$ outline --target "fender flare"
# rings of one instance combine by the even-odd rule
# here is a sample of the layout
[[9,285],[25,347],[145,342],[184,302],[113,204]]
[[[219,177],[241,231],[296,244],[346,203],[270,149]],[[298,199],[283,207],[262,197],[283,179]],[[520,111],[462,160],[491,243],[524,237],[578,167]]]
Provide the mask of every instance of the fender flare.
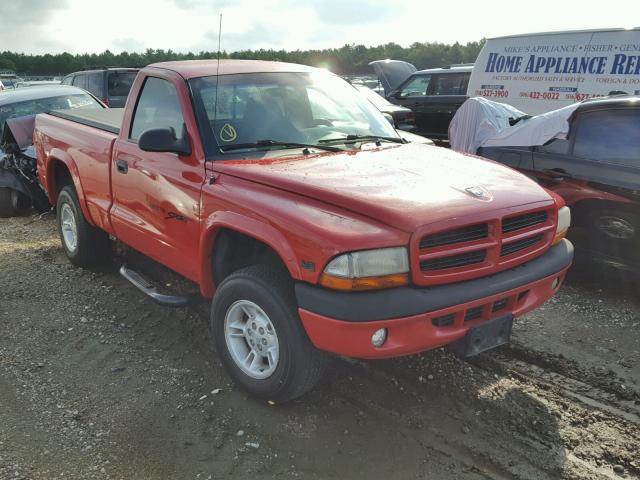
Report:
[[55,181],[54,167],[58,162],[64,164],[70,173],[82,212],[88,223],[95,227],[95,223],[89,211],[80,179],[78,167],[72,157],[66,152],[60,149],[53,148],[50,153],[47,161],[46,172],[46,188],[49,200],[52,205],[56,205],[57,199],[57,194],[58,190]]
[[214,213],[205,220],[201,233],[199,259],[200,257],[200,288],[203,296],[209,298],[213,296],[215,288],[211,265],[211,257],[215,241],[220,230],[225,229],[233,230],[265,243],[277,253],[294,279],[301,279],[301,273],[296,254],[283,234],[273,226],[256,219],[237,213],[229,211],[219,211]]

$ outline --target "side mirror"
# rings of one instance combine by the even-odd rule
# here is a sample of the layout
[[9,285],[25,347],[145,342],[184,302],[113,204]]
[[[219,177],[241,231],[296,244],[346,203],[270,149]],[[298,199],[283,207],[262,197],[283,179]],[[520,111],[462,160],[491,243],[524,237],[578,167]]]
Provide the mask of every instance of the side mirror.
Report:
[[383,113],[383,115],[388,122],[395,128],[395,122],[391,114],[387,113]]
[[185,129],[183,129],[183,134],[181,139],[176,139],[175,130],[170,127],[166,128],[158,128],[145,130],[140,136],[138,140],[138,145],[141,150],[151,152],[172,152],[181,155],[191,155],[191,148],[186,133]]

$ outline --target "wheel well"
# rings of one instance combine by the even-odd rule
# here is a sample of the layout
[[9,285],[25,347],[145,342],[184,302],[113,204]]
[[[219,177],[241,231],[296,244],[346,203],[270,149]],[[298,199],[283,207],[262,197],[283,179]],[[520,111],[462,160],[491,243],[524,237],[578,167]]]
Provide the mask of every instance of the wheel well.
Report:
[[634,213],[633,205],[620,202],[614,202],[607,200],[591,199],[587,199],[576,202],[570,206],[572,214],[572,223],[578,226],[589,226],[593,220],[590,214],[597,210],[607,210],[620,211]]
[[235,271],[251,265],[265,264],[284,271],[288,273],[286,266],[276,251],[266,244],[250,236],[228,229],[222,229],[217,235],[213,248],[212,263],[212,270],[214,282],[219,285],[226,277]]
[[53,175],[54,185],[53,192],[55,196],[55,200],[60,192],[65,186],[69,185],[73,186],[73,180],[70,171],[64,163],[60,161],[56,161],[53,168]]

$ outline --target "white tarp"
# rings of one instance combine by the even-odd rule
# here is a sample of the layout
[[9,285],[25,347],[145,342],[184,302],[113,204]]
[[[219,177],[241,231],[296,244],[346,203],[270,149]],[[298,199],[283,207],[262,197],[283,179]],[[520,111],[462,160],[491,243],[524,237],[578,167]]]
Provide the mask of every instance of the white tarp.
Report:
[[[475,154],[480,147],[497,146],[535,146],[542,145],[554,138],[566,138],[569,130],[569,119],[580,103],[576,103],[544,114],[531,117],[509,105],[488,100],[481,97],[469,98],[458,110],[449,125],[449,139],[451,148],[456,151]],[[510,121],[521,119],[511,127]]]

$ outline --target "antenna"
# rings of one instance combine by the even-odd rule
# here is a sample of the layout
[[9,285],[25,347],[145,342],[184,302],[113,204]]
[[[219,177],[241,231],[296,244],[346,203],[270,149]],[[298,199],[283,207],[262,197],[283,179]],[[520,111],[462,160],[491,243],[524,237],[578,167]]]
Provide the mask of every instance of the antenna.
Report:
[[[220,62],[221,48],[221,42],[222,20],[222,13],[220,13],[219,22],[218,48],[217,57],[216,85],[216,89],[214,109],[214,119],[213,123],[214,129],[216,128],[217,113],[218,95],[219,73]],[[215,136],[215,131],[214,132],[214,138]]]

